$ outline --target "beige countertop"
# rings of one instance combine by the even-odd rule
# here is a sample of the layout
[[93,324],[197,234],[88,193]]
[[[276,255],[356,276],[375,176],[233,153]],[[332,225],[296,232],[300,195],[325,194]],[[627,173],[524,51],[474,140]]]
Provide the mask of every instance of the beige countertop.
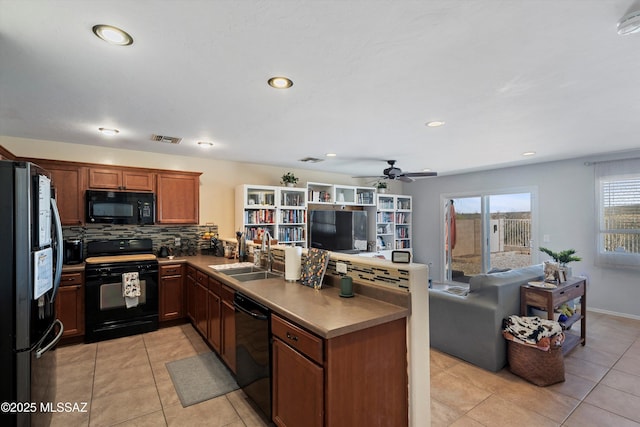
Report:
[[[274,312],[281,315],[320,336],[327,339],[409,316],[409,309],[407,308],[357,294],[352,298],[339,297],[339,288],[327,286],[317,290],[304,286],[297,282],[287,282],[282,278],[278,278],[240,282],[225,274],[216,271],[209,265],[229,264],[236,263],[237,260],[205,255],[177,257],[172,260],[158,257],[159,265],[181,264],[186,263],[270,308]],[[63,266],[63,273],[84,271],[84,264]]]
[[304,286],[297,282],[287,282],[282,278],[278,278],[240,282],[225,274],[216,271],[208,265],[228,264],[238,262],[226,258],[202,255],[190,257],[180,257],[173,260],[159,259],[160,265],[178,262],[185,262],[263,304],[275,312],[302,326],[324,338],[331,338],[409,316],[409,309],[357,294],[352,298],[339,297],[339,288],[327,287],[317,290]]

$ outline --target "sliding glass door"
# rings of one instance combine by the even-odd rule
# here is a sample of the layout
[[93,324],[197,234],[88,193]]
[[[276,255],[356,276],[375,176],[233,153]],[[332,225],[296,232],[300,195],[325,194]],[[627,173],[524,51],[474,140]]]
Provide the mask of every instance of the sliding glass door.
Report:
[[444,210],[444,228],[445,280],[467,283],[472,276],[482,273],[522,267],[532,264],[531,248],[533,236],[532,231],[533,215],[532,208],[533,192],[519,192],[502,194],[485,194],[445,199]]

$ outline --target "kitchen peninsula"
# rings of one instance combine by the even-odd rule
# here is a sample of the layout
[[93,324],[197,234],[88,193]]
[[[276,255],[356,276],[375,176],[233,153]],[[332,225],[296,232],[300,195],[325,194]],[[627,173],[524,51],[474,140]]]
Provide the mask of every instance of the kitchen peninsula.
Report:
[[[351,425],[369,425],[382,420],[384,425],[420,425],[429,418],[429,405],[418,405],[414,403],[428,401],[429,395],[428,345],[428,313],[423,309],[411,309],[411,301],[419,301],[427,297],[418,295],[423,284],[426,292],[427,273],[426,266],[418,264],[394,264],[388,261],[332,253],[332,257],[324,283],[334,283],[339,276],[335,272],[336,261],[347,263],[349,275],[353,275],[356,298],[340,298],[338,287],[325,286],[319,291],[294,283],[289,283],[280,278],[241,282],[210,267],[215,264],[236,262],[225,258],[202,255],[159,260],[161,269],[176,265],[183,269],[182,316],[187,318],[191,310],[189,306],[194,298],[190,291],[190,286],[202,289],[196,300],[203,304],[209,294],[215,295],[214,289],[222,289],[220,299],[224,299],[224,289],[241,292],[271,309],[273,318],[281,319],[320,342],[320,360],[314,363],[323,371],[320,393],[297,396],[306,399],[320,399],[315,403],[322,411],[321,425],[344,425],[345,420]],[[409,287],[389,285],[396,278]],[[217,351],[205,332],[200,330],[201,335]],[[221,331],[223,347],[225,330],[229,331],[229,324]],[[280,248],[275,246],[277,267]],[[376,276],[388,280],[377,283]],[[308,359],[313,356],[301,351]],[[206,331],[208,321],[202,323]],[[224,311],[223,300],[220,306]]]

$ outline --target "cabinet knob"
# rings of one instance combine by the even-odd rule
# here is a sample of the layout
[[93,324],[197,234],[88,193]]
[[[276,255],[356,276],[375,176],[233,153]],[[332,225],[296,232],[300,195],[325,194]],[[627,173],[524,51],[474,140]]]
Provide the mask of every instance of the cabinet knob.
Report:
[[292,335],[288,332],[287,331],[286,335],[288,339],[292,340],[297,342],[298,341],[298,337],[294,335]]

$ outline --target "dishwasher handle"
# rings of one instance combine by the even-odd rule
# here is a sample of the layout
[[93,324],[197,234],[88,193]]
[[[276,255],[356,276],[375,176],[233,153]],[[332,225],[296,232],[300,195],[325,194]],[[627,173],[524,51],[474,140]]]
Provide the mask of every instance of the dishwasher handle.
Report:
[[235,301],[234,302],[234,308],[235,308],[240,311],[249,315],[252,317],[257,320],[267,320],[268,316],[261,314],[255,313],[251,311],[247,310],[247,309],[240,305]]

